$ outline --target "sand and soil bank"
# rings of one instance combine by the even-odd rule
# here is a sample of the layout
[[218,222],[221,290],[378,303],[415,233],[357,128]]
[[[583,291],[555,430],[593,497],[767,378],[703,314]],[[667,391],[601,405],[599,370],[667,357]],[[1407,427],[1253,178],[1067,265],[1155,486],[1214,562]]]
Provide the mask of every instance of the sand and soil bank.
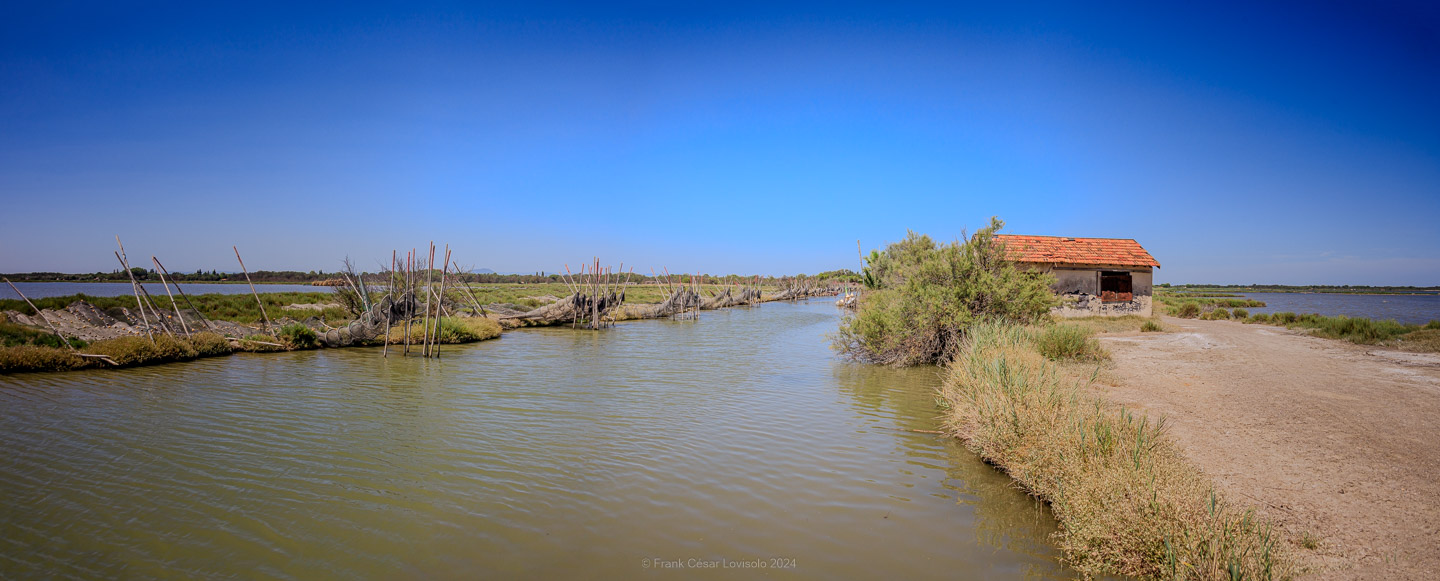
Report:
[[1406,354],[1313,337],[1283,328],[1227,322],[1165,318],[1173,333],[1108,336],[1102,339],[1115,358],[1104,388],[1113,401],[1169,417],[1172,431],[1190,458],[1235,500],[1248,500],[1295,540],[1309,534],[1319,541],[1315,549],[1296,547],[1295,553],[1319,569],[1309,579],[1432,579],[1440,577],[1440,395],[1440,355]]

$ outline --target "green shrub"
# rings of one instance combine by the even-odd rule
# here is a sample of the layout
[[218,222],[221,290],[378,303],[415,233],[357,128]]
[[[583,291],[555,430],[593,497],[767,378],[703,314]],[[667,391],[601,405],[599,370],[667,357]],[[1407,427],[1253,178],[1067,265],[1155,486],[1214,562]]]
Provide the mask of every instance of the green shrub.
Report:
[[1262,313],[1257,313],[1250,316],[1246,322],[1249,323],[1268,323],[1270,320],[1270,316],[1266,314]]
[[1231,315],[1229,311],[1223,308],[1217,308],[1206,315],[1205,319],[1212,320],[1227,320],[1231,318]]
[[1163,325],[1153,320],[1148,320],[1144,323],[1143,323],[1140,330],[1143,332],[1163,332],[1164,329]]
[[1231,314],[1234,319],[1243,319],[1248,318],[1249,314],[1248,310],[1241,308],[1235,308]]
[[1049,326],[1038,330],[1035,339],[1036,349],[1047,358],[1054,360],[1098,360],[1107,359],[1108,355],[1087,329],[1074,325],[1062,324]]
[[1272,314],[1270,317],[1270,322],[1277,325],[1285,325],[1293,323],[1297,320],[1296,314],[1292,312],[1278,312]]
[[862,278],[871,290],[864,294],[855,313],[845,318],[833,338],[833,347],[849,358],[868,362],[895,365],[913,365],[945,361],[957,351],[967,330],[977,322],[994,320],[1028,323],[1040,320],[1057,301],[1049,287],[1053,276],[1025,270],[1005,260],[993,237],[1004,225],[993,217],[989,225],[964,242],[937,245],[931,238],[910,231],[905,239],[869,256]]
[[315,331],[300,323],[292,323],[283,326],[277,334],[278,341],[293,349],[311,349],[319,346],[319,336]]
[[1183,302],[1173,309],[1173,315],[1180,318],[1197,318],[1200,314],[1201,309],[1197,303],[1191,302]]
[[1422,329],[1431,330],[1435,330],[1440,329],[1440,320],[1430,320]]

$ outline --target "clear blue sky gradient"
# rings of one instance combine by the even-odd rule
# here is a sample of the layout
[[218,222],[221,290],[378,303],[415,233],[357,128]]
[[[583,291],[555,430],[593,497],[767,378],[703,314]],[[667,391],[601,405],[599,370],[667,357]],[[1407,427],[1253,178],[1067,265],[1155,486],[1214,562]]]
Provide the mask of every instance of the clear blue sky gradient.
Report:
[[38,3],[7,4],[0,32],[0,272],[112,270],[113,235],[122,235],[133,257],[157,254],[172,270],[235,269],[230,245],[239,245],[252,269],[334,270],[347,254],[371,269],[394,249],[448,241],[462,263],[503,271],[553,271],[599,254],[609,264],[692,272],[781,274],[857,267],[856,239],[868,249],[902,238],[908,228],[949,241],[999,215],[1011,233],[1136,238],[1162,262],[1158,281],[1440,285],[1440,13],[1433,4],[1201,3],[1187,7],[1082,3],[883,6],[667,3],[509,6],[338,3],[320,9],[261,3]]

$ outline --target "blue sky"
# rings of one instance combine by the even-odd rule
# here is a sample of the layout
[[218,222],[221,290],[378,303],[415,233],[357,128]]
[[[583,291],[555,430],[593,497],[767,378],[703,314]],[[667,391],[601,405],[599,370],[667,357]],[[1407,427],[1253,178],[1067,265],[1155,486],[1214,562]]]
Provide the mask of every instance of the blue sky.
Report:
[[1440,10],[1422,3],[1208,3],[1187,7],[1064,2],[919,5],[724,3],[695,8],[679,3],[509,6],[340,3],[300,9],[285,4],[39,3],[6,6],[0,30],[0,272],[111,270],[114,234],[122,235],[132,256],[158,255],[172,270],[233,269],[232,243],[255,269],[333,270],[348,255],[371,267],[395,249],[449,242],[461,263],[503,271],[557,270],[597,255],[610,264],[693,272],[782,274],[857,267],[856,239],[869,249],[904,237],[907,228],[951,240],[998,214],[1012,233],[1136,238],[1159,259],[1161,282],[1392,284],[1440,285]]

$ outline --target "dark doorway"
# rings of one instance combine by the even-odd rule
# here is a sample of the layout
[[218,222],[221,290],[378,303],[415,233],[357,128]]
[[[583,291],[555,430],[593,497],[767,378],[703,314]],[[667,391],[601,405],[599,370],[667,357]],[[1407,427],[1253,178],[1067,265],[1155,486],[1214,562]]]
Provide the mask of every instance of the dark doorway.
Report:
[[1132,276],[1130,272],[1124,271],[1101,271],[1100,277],[1101,302],[1129,302],[1133,300],[1132,287]]

